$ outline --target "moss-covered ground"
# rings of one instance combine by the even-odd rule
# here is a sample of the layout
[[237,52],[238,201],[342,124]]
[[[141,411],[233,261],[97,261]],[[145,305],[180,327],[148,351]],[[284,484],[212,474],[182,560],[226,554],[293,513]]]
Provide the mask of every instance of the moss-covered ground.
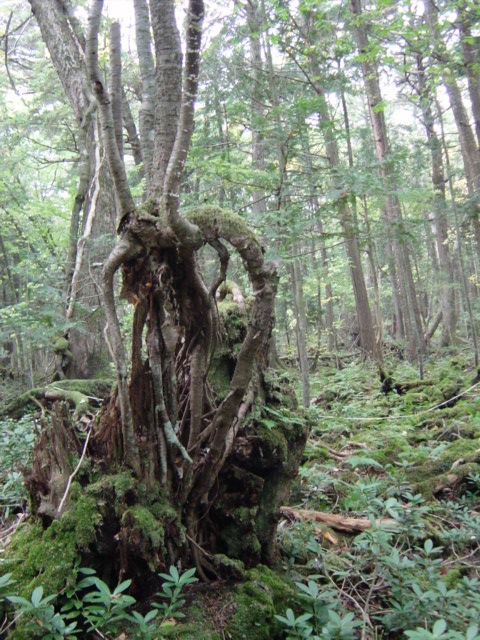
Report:
[[283,522],[279,531],[285,558],[290,563],[291,575],[303,581],[313,574],[320,591],[331,592],[330,603],[338,613],[351,612],[358,623],[351,637],[374,638],[404,638],[406,630],[425,629],[418,638],[432,638],[434,622],[445,620],[447,638],[465,638],[468,627],[473,627],[480,618],[480,392],[470,353],[462,355],[433,357],[426,362],[422,381],[417,370],[406,362],[391,362],[388,370],[399,389],[384,394],[376,366],[363,362],[352,362],[340,370],[333,367],[321,367],[312,378],[314,400],[311,409],[312,430],[291,502],[298,507],[350,517],[392,518],[399,524],[391,527],[374,527],[364,532],[346,533],[319,523]]
[[[188,587],[185,592],[184,618],[170,619],[158,629],[156,637],[189,640],[271,640],[309,635],[288,635],[284,624],[274,617],[290,608],[294,617],[310,611],[312,633],[324,638],[405,638],[407,630],[422,628],[430,631],[437,620],[445,620],[446,630],[441,639],[466,638],[466,630],[480,620],[480,391],[468,354],[433,358],[426,362],[422,381],[415,368],[404,362],[391,362],[388,371],[399,388],[385,395],[375,365],[361,361],[351,362],[342,369],[322,365],[312,376],[312,406],[308,413],[312,429],[299,474],[290,497],[291,506],[340,516],[396,519],[398,526],[346,533],[316,522],[281,520],[278,535],[280,552],[273,570],[261,565],[245,573],[240,565],[231,568],[235,580]],[[22,585],[28,575],[28,590],[42,583],[46,591],[58,592],[75,566],[78,549],[95,543],[94,487],[85,495],[73,496],[82,518],[66,518],[43,532],[32,522],[21,529],[5,555],[11,560],[21,548],[22,556],[9,568]],[[131,530],[141,529],[154,547],[162,533],[151,524],[159,519],[150,503],[124,510]],[[47,569],[41,551],[47,542],[56,563]],[[10,477],[19,461],[10,454],[3,459],[10,467],[4,478]],[[259,428],[270,429],[270,416],[266,415]],[[18,439],[18,428],[8,422],[8,427]],[[27,432],[34,423],[26,421],[21,428]],[[355,625],[350,628],[346,622],[350,613]],[[122,494],[122,477],[115,493]],[[327,617],[331,609],[339,618]]]

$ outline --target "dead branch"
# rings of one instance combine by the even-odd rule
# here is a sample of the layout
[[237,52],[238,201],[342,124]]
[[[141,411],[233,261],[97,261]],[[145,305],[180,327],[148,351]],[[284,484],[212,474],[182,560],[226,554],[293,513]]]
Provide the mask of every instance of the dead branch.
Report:
[[[299,509],[292,507],[283,506],[280,510],[283,515],[292,520],[301,520],[315,522],[325,524],[334,529],[347,532],[353,532],[364,531],[372,527],[372,523],[369,518],[363,517],[351,517],[311,510]],[[374,524],[378,527],[396,528],[400,527],[399,522],[391,518],[376,519]]]

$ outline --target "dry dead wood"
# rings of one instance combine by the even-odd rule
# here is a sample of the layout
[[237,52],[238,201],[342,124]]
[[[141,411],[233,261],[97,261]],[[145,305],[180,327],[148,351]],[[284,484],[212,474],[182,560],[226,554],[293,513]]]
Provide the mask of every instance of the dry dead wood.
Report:
[[[340,531],[353,532],[363,531],[371,528],[372,523],[368,517],[351,517],[317,511],[303,509],[299,509],[292,507],[283,506],[280,510],[283,516],[293,520],[301,520],[315,522],[325,524],[332,528]],[[391,518],[382,518],[375,521],[376,527],[398,527],[399,523],[395,520]]]

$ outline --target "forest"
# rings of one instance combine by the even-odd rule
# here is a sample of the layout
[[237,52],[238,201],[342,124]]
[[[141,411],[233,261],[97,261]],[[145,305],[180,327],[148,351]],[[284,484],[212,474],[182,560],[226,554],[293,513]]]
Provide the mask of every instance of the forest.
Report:
[[480,3],[470,0],[0,0],[0,638],[12,640],[401,640],[480,640]]

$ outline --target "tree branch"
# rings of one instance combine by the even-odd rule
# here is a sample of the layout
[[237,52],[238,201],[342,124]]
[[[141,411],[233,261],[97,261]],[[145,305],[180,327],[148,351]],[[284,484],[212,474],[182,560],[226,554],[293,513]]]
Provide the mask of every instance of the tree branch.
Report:
[[116,272],[121,265],[138,254],[139,249],[135,243],[124,237],[115,247],[110,254],[104,266],[102,277],[102,289],[105,315],[108,323],[105,328],[105,337],[117,371],[118,389],[122,422],[122,430],[125,462],[135,470],[140,468],[138,447],[135,439],[132,414],[128,393],[128,374],[126,353],[122,338],[119,320],[117,315],[114,294],[114,277]]
[[152,182],[148,197],[161,197],[166,170],[175,140],[176,130],[180,110],[181,98],[181,76],[182,58],[180,38],[175,19],[175,5],[174,0],[150,0],[151,19],[155,48],[156,67],[155,72],[155,135],[152,168]]
[[121,62],[121,34],[119,22],[113,22],[110,27],[110,84],[111,106],[116,142],[120,158],[123,160],[123,129],[122,106]]
[[183,74],[183,84],[181,105],[175,141],[166,171],[163,189],[163,194],[169,221],[174,231],[181,236],[192,235],[193,230],[188,222],[179,213],[179,198],[180,184],[194,127],[194,105],[197,96],[202,28],[204,13],[204,0],[190,0],[188,11],[187,31],[186,40],[187,44],[186,57]]
[[136,35],[136,43],[142,83],[142,98],[140,112],[140,138],[147,185],[151,184],[154,141],[155,107],[155,68],[151,48],[151,29],[149,12],[146,0],[134,0]]
[[135,211],[135,206],[128,183],[124,164],[119,151],[116,139],[114,120],[109,96],[103,84],[98,58],[98,37],[103,4],[103,0],[91,0],[88,21],[88,27],[86,45],[86,62],[89,77],[99,108],[104,144],[120,207],[122,220],[129,214]]

